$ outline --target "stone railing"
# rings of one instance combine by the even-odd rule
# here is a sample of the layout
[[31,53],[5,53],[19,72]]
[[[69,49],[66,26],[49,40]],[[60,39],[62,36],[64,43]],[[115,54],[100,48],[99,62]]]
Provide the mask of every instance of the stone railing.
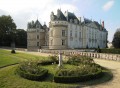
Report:
[[47,53],[58,54],[60,52],[64,54],[65,55],[78,55],[87,56],[100,59],[112,60],[116,61],[120,61],[120,54],[110,54],[102,53],[88,52],[83,52],[79,50],[40,50],[41,53]]

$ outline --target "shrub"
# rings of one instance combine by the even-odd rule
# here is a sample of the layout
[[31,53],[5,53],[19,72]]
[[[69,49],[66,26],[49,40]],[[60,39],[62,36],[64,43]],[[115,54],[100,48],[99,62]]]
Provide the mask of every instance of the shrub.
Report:
[[38,66],[35,62],[24,62],[20,64],[17,69],[17,72],[21,77],[32,80],[42,80],[47,76],[48,72],[49,71],[43,68],[40,67],[42,66]]
[[74,65],[87,64],[94,64],[94,60],[90,57],[84,56],[78,56],[72,55],[74,56],[69,56],[68,59],[67,63],[70,64]]
[[53,63],[58,63],[58,57],[56,56],[49,56],[48,59],[44,60],[42,60],[38,61],[38,65],[49,65]]
[[11,53],[15,54],[16,53],[14,49],[13,50],[12,48]]
[[53,61],[56,62],[58,62],[58,56],[49,56],[48,58]]
[[111,53],[116,54],[120,54],[120,49],[101,49],[101,53]]
[[100,65],[94,64],[90,65],[92,64],[88,65],[90,64],[81,64],[73,69],[61,69],[57,71],[54,77],[54,81],[60,83],[70,83],[77,82],[86,81],[94,79],[101,77],[103,73],[102,72],[102,67]]

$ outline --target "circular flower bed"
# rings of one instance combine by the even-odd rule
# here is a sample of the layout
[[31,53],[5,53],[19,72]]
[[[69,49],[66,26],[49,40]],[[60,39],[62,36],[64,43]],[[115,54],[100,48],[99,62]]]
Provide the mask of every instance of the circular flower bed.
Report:
[[[64,62],[63,60],[64,64],[63,63],[62,67],[56,67],[58,63],[58,57],[54,56],[51,56],[46,59],[45,58],[37,61],[28,61],[20,64],[17,69],[17,72],[21,77],[32,80],[43,80],[43,79],[48,77],[48,78],[47,80],[49,80],[49,78],[52,78],[51,80],[58,83],[68,83],[81,82],[90,80],[99,78],[103,76],[104,75],[103,72],[103,68],[99,65],[94,62],[93,58],[82,56],[72,56],[68,57],[68,59]],[[49,74],[48,75],[48,69],[49,69],[49,73]],[[48,67],[47,69],[46,67],[47,65]],[[50,72],[54,72],[52,73],[50,73]],[[52,65],[53,67],[50,66]],[[51,74],[53,75],[49,75],[50,74]],[[53,76],[51,77],[48,76]]]
[[84,66],[86,67],[82,66],[84,67],[77,67],[73,69],[61,69],[58,71],[56,73],[54,77],[54,81],[60,83],[66,83],[81,82],[86,81],[99,78],[103,75],[102,72],[103,71],[99,68],[97,69],[96,67]]
[[22,63],[18,66],[17,71],[17,72],[21,77],[32,80],[37,80],[35,81],[39,80],[42,80],[47,76],[48,72],[48,70],[43,68],[40,68],[42,67],[38,65],[34,62],[25,62],[23,63]]
[[68,59],[67,64],[74,65],[77,67],[73,69],[66,69],[68,68],[64,69],[61,69],[57,71],[54,77],[54,81],[60,83],[70,83],[77,82],[86,81],[94,79],[100,78],[103,74],[101,66],[98,65],[94,63],[93,59],[88,57],[82,56],[70,56]]

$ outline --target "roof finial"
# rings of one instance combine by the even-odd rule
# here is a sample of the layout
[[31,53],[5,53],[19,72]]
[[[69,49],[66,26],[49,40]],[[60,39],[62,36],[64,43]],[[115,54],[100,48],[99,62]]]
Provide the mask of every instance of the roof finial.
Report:
[[58,0],[59,8],[60,11],[61,9],[60,0]]

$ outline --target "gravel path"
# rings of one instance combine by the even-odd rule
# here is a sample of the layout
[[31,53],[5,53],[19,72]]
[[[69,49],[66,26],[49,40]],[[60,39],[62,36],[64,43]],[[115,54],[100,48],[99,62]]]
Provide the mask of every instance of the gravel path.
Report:
[[120,88],[120,62],[112,61],[105,60],[99,59],[95,59],[95,62],[101,65],[102,66],[107,67],[105,68],[111,69],[111,70],[113,74],[113,79],[110,81],[106,83],[100,84],[97,85],[92,87],[93,88]]
[[[107,69],[111,69],[112,72],[114,77],[113,78],[111,81],[104,83],[93,86],[85,87],[88,88],[120,88],[120,62],[106,60],[100,59],[95,59],[95,62],[99,64],[104,67],[109,68]],[[52,54],[49,54],[37,52],[24,52],[30,54],[44,56],[48,56]]]

